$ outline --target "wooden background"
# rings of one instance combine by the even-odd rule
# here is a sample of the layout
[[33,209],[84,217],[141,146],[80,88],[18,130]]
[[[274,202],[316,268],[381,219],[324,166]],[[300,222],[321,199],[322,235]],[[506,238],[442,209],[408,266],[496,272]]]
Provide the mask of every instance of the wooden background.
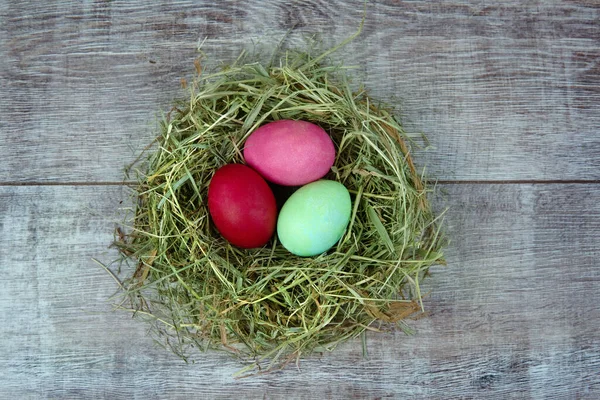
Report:
[[152,137],[156,115],[183,93],[179,79],[192,77],[199,41],[212,63],[231,62],[242,49],[271,48],[293,27],[285,45],[301,46],[313,34],[330,46],[353,34],[361,19],[363,4],[361,0],[79,1],[0,1],[0,398],[259,398],[340,399],[479,398],[600,398],[600,75],[600,1],[592,0],[369,1],[364,33],[335,57],[356,67],[355,79],[366,84],[373,96],[401,104],[403,121],[410,132],[427,134],[432,146],[415,152],[418,162],[446,193],[435,198],[437,208],[450,207],[445,226],[453,242],[447,250],[448,267],[437,267],[424,288],[431,291],[424,304],[432,316],[412,323],[418,334],[409,337],[400,332],[368,336],[369,356],[363,359],[360,342],[348,343],[332,353],[302,361],[300,368],[238,381],[231,377],[242,365],[222,353],[201,354],[189,365],[155,345],[143,325],[125,314],[112,312],[108,300],[117,285],[91,258],[111,261],[117,254],[109,246],[120,208],[128,206],[128,191],[121,185],[124,165],[131,162]]

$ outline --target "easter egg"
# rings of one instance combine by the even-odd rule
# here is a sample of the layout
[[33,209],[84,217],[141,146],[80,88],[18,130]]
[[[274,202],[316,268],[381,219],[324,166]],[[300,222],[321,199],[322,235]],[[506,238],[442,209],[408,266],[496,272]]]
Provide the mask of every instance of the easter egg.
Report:
[[333,142],[325,130],[319,126],[306,121],[296,120],[280,120],[265,124],[254,131],[245,142],[244,155],[247,164],[253,168],[269,181],[277,184],[289,186],[299,186],[320,179],[326,175],[335,161],[335,148]]
[[288,251],[299,256],[312,256],[320,254],[326,251],[336,244],[342,236],[348,224],[351,213],[351,200],[348,190],[340,183],[329,180],[320,180],[303,186],[291,195],[282,208],[277,221],[277,231],[280,242]]
[[230,164],[224,166],[216,171],[209,185],[208,194],[208,208],[215,226],[222,236],[233,245],[244,248],[252,248],[264,246],[271,238],[275,230],[277,215],[276,201],[272,191],[265,180],[255,171],[247,166],[239,164]]

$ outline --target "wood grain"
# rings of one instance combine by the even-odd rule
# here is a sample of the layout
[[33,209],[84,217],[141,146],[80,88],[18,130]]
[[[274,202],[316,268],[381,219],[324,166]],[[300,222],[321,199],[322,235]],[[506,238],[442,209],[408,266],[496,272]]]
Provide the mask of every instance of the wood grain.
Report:
[[398,332],[368,335],[368,356],[363,358],[360,341],[348,343],[332,353],[302,361],[298,371],[293,366],[282,372],[240,380],[230,377],[243,365],[223,354],[212,352],[198,355],[190,365],[153,343],[144,324],[121,313],[113,313],[106,299],[116,291],[116,284],[90,257],[110,261],[116,254],[108,247],[118,208],[128,206],[126,189],[116,186],[93,186],[0,187],[0,265],[4,266],[0,292],[0,398],[235,398],[362,399],[393,398],[489,398],[516,399],[571,398],[592,399],[600,397],[600,333],[599,250],[597,243],[600,236],[600,185],[536,185],[450,185],[440,188],[447,193],[435,200],[438,208],[449,206],[446,225],[454,241],[447,251],[449,267],[438,267],[427,282],[425,305],[431,316],[412,323],[418,334],[410,337]]
[[355,83],[363,82],[374,97],[399,105],[404,123],[411,135],[427,134],[432,146],[415,150],[418,165],[427,167],[428,175],[448,182],[434,201],[439,209],[449,206],[446,227],[452,242],[447,251],[449,266],[436,268],[424,288],[430,317],[413,322],[417,335],[390,332],[368,336],[368,356],[363,358],[361,342],[346,343],[331,354],[312,357],[282,372],[240,380],[231,377],[243,364],[220,353],[199,354],[190,365],[158,346],[147,333],[147,326],[124,313],[112,312],[108,300],[117,285],[91,257],[110,262],[117,254],[108,248],[119,210],[130,206],[129,192],[121,185],[123,166],[133,160],[152,138],[157,115],[184,94],[179,79],[192,77],[199,42],[209,58],[202,61],[206,68],[233,61],[243,49],[253,53],[272,49],[290,31],[283,46],[300,47],[313,35],[328,48],[354,33],[362,17],[363,0],[303,1],[248,0],[144,2],[78,1],[45,2],[0,0],[0,217],[0,398],[257,398],[339,399],[434,398],[497,399],[600,398],[600,273],[598,269],[600,230],[600,6],[596,0],[407,1],[379,0],[369,2],[363,34],[334,57],[354,68]]
[[[442,180],[600,180],[600,107],[600,10],[595,1],[472,1],[370,1],[363,35],[336,56],[347,64],[359,66],[353,73],[357,82],[364,82],[374,97],[401,105],[406,126],[412,135],[428,134],[431,149],[416,152],[420,166],[427,166],[429,175]],[[124,165],[132,161],[153,136],[155,116],[185,92],[179,88],[181,77],[191,78],[199,41],[206,40],[202,49],[211,56],[206,65],[233,61],[242,49],[272,48],[292,29],[285,46],[301,46],[305,36],[316,35],[328,47],[353,34],[362,16],[363,1],[243,1],[195,2],[181,0],[169,2],[111,1],[13,2],[2,0],[0,4],[0,149],[0,182],[120,182]]]

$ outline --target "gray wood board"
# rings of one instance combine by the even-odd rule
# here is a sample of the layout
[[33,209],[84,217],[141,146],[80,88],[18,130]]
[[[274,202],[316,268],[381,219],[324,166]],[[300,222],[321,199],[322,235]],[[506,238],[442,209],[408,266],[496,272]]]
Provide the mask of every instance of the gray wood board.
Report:
[[447,252],[449,267],[434,267],[433,276],[424,283],[425,305],[431,316],[411,323],[417,332],[413,337],[397,332],[368,335],[368,356],[363,358],[360,341],[349,342],[331,353],[301,361],[299,371],[292,367],[282,372],[235,381],[231,375],[243,366],[225,354],[213,352],[197,355],[195,364],[188,364],[156,345],[146,332],[148,326],[124,313],[112,312],[107,299],[116,291],[116,283],[90,258],[95,257],[107,262],[117,257],[113,248],[108,250],[119,209],[129,205],[128,191],[122,186],[0,186],[0,263],[3,269],[0,294],[0,398],[282,398],[363,399],[386,398],[600,398],[600,333],[599,251],[600,223],[600,184],[442,185],[443,192],[435,201],[438,208],[449,206],[445,226],[453,241]]
[[[335,57],[358,68],[353,72],[356,82],[364,82],[374,97],[401,105],[406,127],[411,134],[427,133],[433,147],[426,151],[417,151],[417,161],[432,177],[444,180],[596,180],[600,178],[600,106],[600,9],[595,1],[561,1],[527,2],[507,0],[501,2],[407,1],[369,1],[364,33]],[[363,1],[329,1],[283,2],[262,0],[205,2],[108,2],[14,2],[0,0],[0,159],[0,182],[106,182],[122,180],[122,166],[132,161],[153,136],[156,114],[168,109],[173,99],[184,96],[179,79],[192,77],[198,44],[205,39],[204,48],[212,65],[233,61],[242,49],[272,48],[294,27],[285,44],[290,47],[303,46],[303,38],[314,34],[328,47],[353,34],[362,16]]]

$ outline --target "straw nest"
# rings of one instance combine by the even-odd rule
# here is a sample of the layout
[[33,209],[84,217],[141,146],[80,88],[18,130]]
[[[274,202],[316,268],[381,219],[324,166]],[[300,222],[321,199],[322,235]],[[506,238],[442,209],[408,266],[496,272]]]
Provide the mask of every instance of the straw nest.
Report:
[[[394,323],[407,330],[403,320],[422,310],[420,285],[430,266],[443,263],[438,220],[428,205],[426,188],[410,156],[407,136],[389,109],[374,102],[363,90],[352,90],[341,68],[323,65],[324,55],[317,57],[288,51],[271,65],[239,62],[214,74],[200,74],[191,86],[190,97],[176,105],[160,124],[160,133],[139,171],[139,183],[135,189],[137,206],[127,235],[120,230],[116,243],[127,259],[135,261],[135,273],[122,283],[126,301],[120,306],[148,318],[170,348],[186,358],[191,347],[225,349],[250,362],[248,369],[270,370],[315,351],[331,350],[343,341]],[[318,124],[330,134],[338,154],[327,178],[341,182],[351,193],[353,208],[348,228],[339,243],[324,254],[309,258],[295,257],[279,244],[276,236],[263,248],[247,250],[232,246],[219,235],[212,222],[207,207],[207,189],[215,170],[228,163],[244,163],[242,152],[246,138],[260,125],[277,119],[301,119]]]

